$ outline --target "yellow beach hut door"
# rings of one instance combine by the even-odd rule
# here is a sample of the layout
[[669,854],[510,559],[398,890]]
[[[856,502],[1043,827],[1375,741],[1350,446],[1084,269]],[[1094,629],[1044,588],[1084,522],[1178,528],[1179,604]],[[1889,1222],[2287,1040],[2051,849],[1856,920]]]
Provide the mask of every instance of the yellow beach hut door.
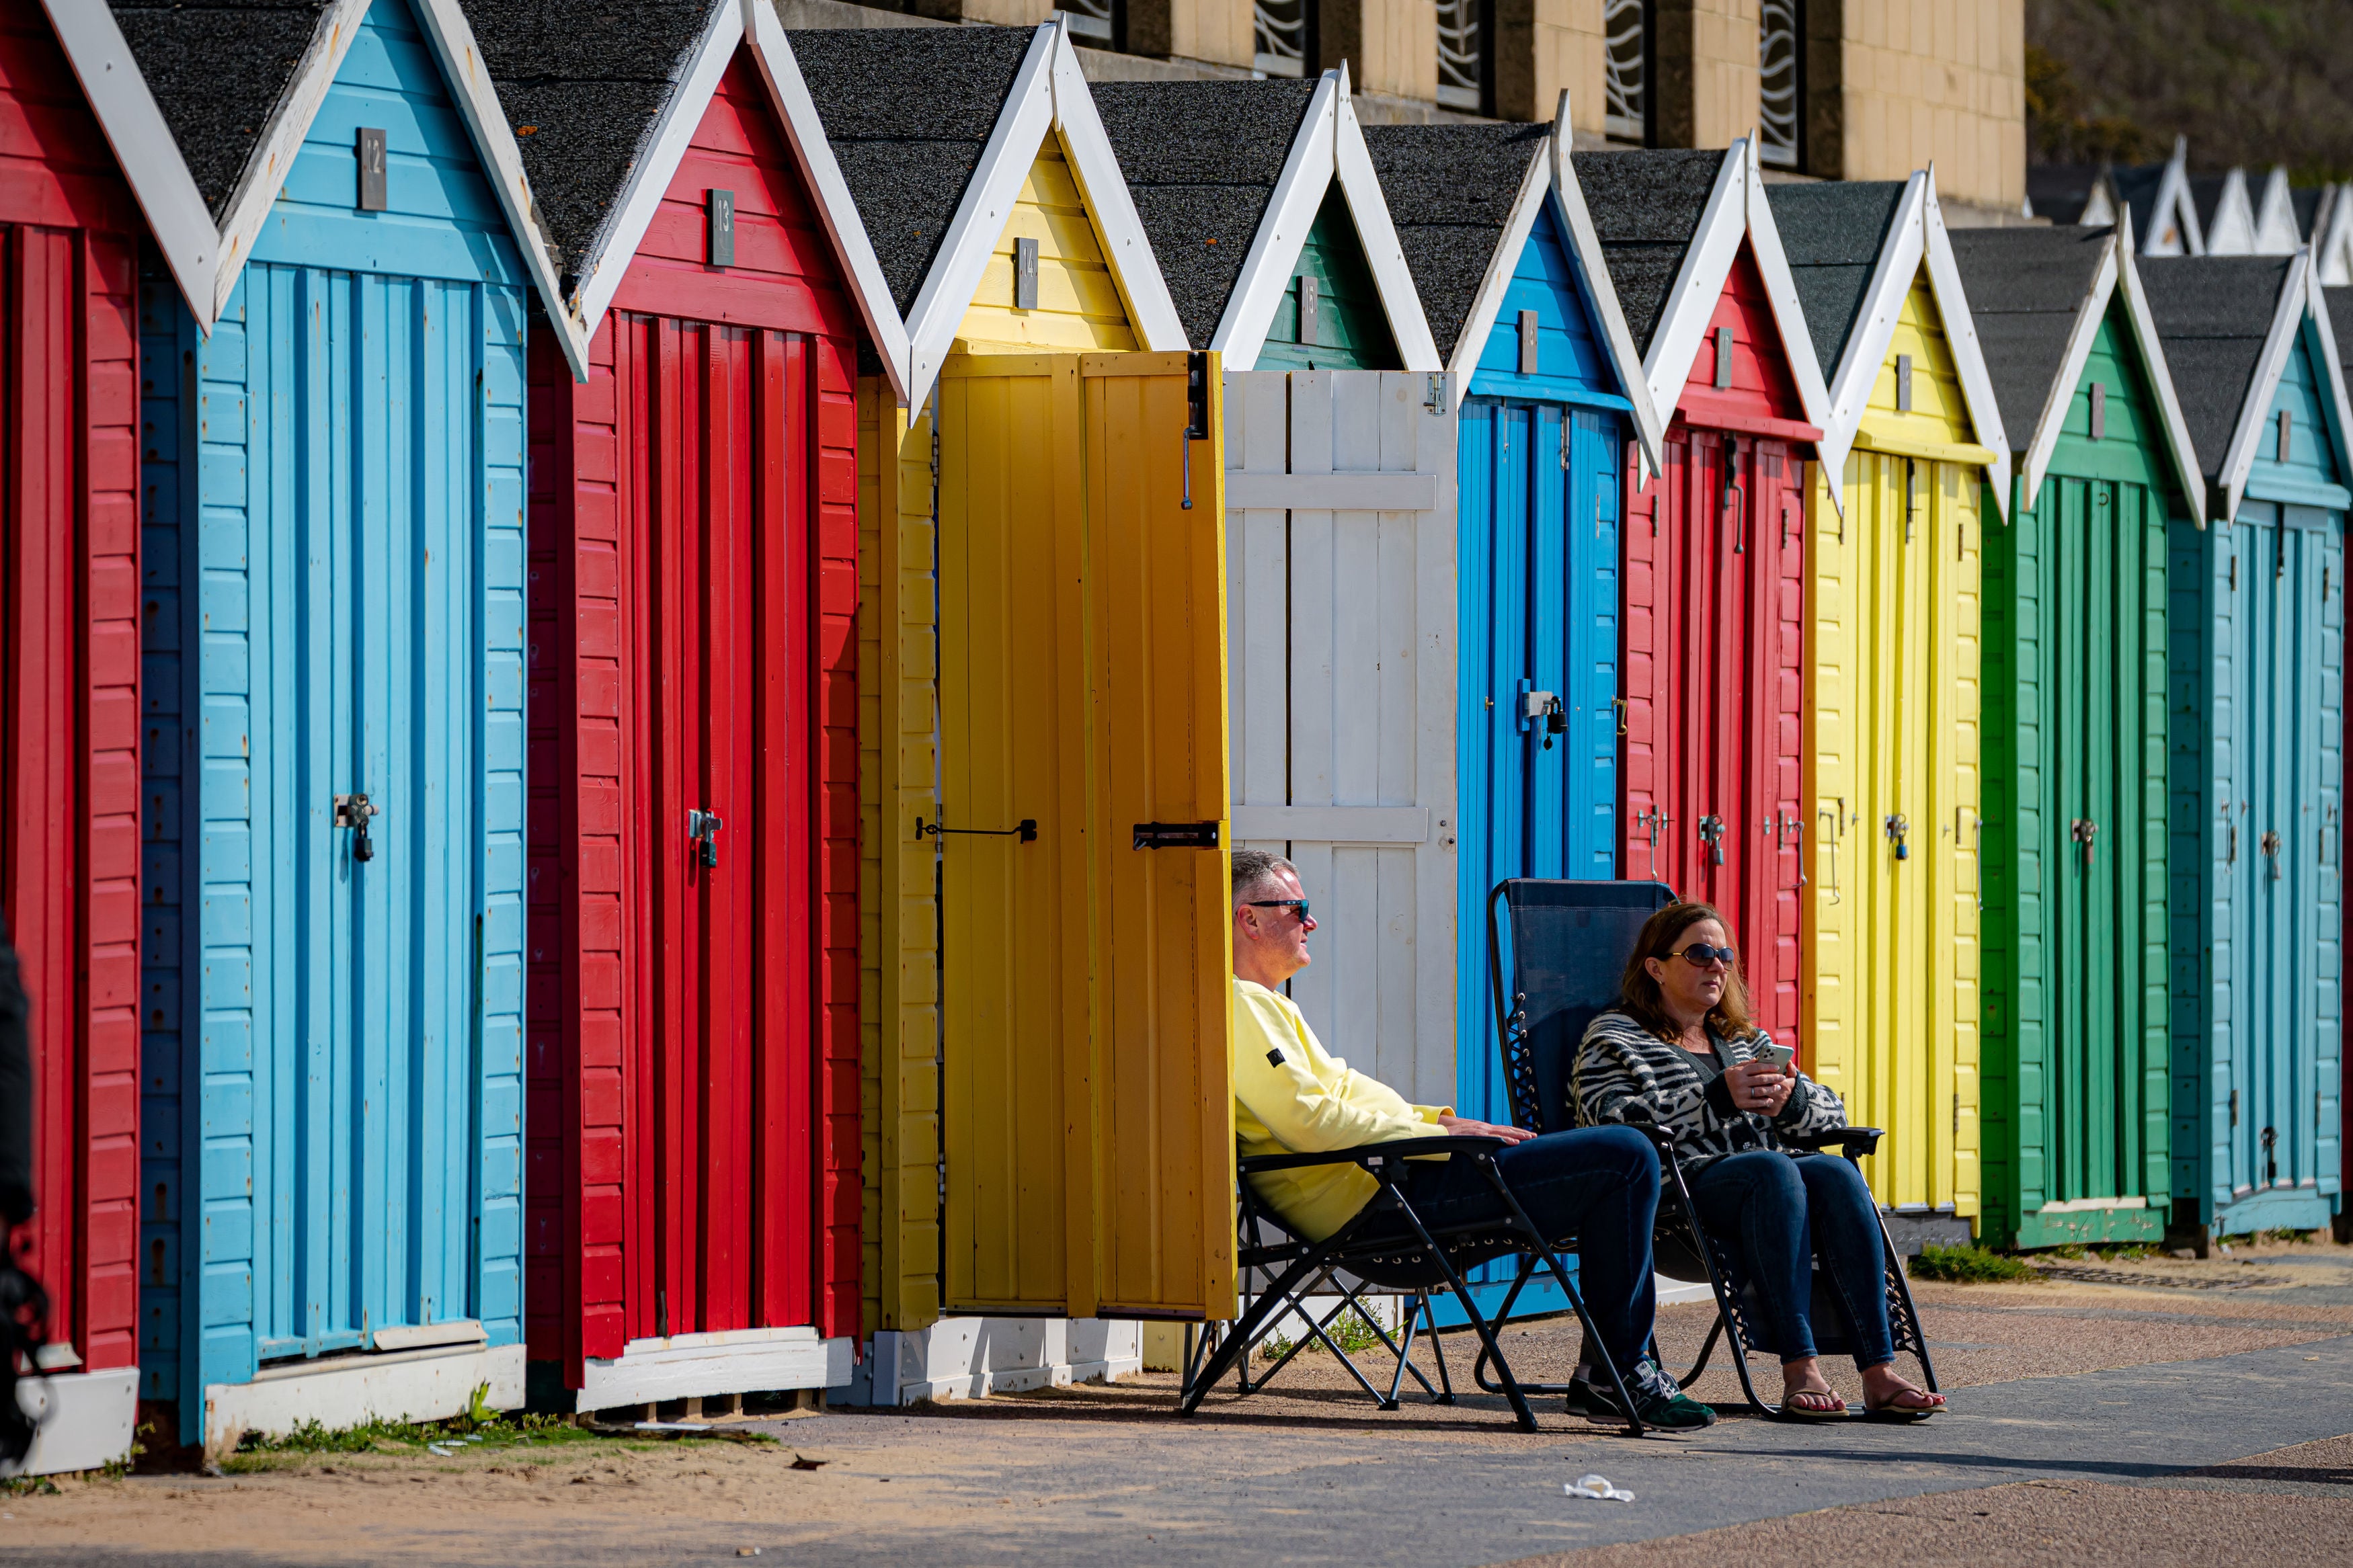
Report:
[[946,1310],[1004,1315],[1225,1317],[1232,1311],[1232,1133],[1229,1061],[1224,574],[1217,371],[1209,355],[1130,353],[954,356],[938,389],[941,819],[912,827],[941,843]]
[[1864,1167],[1880,1204],[1900,1212],[1975,1212],[1974,1054],[1962,1060],[1960,999],[1976,980],[1978,637],[1978,471],[1969,466],[1864,449],[1848,458],[1844,520],[1821,508],[1829,534],[1818,557],[1823,616],[1843,632],[1843,646],[1820,649],[1827,672],[1820,723],[1841,732],[1816,749],[1822,887],[1816,889],[1819,996],[1814,1069],[1846,1098],[1850,1119],[1893,1134]]

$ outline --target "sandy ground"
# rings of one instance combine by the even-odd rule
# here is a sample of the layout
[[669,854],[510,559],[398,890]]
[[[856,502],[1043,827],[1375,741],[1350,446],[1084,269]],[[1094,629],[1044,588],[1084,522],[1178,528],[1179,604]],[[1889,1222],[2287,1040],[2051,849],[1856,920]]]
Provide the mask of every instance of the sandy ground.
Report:
[[1909,1568],[1980,1568],[1989,1563],[2172,1565],[2323,1563],[2353,1562],[2353,1436],[2305,1444],[2196,1472],[2170,1484],[2130,1487],[2079,1482],[2035,1482],[1968,1489],[1801,1514],[1730,1529],[1524,1560],[1511,1568],[1720,1568],[1734,1562],[1802,1563],[1810,1568],[1880,1568],[1895,1555]]
[[[1251,1475],[1276,1455],[1288,1470],[1345,1466],[1382,1442],[1501,1449],[1611,1435],[1540,1401],[1537,1437],[1516,1433],[1501,1399],[1473,1392],[1451,1408],[1410,1399],[1395,1414],[1375,1410],[1325,1357],[1303,1356],[1275,1390],[1242,1401],[1221,1390],[1192,1422],[1174,1426],[1175,1375],[933,1407],[923,1428],[889,1413],[844,1413],[766,1426],[783,1439],[771,1447],[601,1440],[482,1445],[443,1458],[391,1453],[237,1456],[228,1476],[164,1475],[63,1481],[56,1494],[0,1497],[0,1557],[97,1563],[198,1550],[312,1562],[577,1563],[565,1542],[586,1540],[647,1563],[674,1562],[691,1539],[705,1562],[713,1542],[775,1526],[806,1547],[853,1535],[876,1514],[943,1531],[942,1541],[1015,1542],[1025,1510],[1084,1509],[1149,1540],[1154,1520],[1098,1485],[1070,1485],[1071,1456],[1162,1469],[1180,1432],[1187,1468],[1208,1479]],[[1721,1563],[1725,1536],[1830,1564],[1883,1550],[1892,1531],[1916,1562],[2272,1560],[2353,1559],[2353,1437],[2217,1469],[2277,1484],[2262,1495],[2221,1487],[2007,1486],[1937,1495],[1579,1554],[1577,1559]],[[1915,1290],[1941,1384],[1960,1388],[2296,1345],[2353,1333],[2353,1248],[2298,1247],[2224,1260],[2084,1266],[2147,1275],[2133,1287],[2052,1282],[1968,1287],[1923,1284]],[[1524,1380],[1566,1378],[1577,1349],[1573,1321],[1511,1330],[1506,1350]],[[1662,1309],[1660,1335],[1670,1362],[1687,1364],[1712,1318],[1712,1308]],[[1729,1405],[1739,1389],[1721,1353],[1697,1393]],[[1471,1337],[1445,1339],[1458,1386],[1469,1387]],[[2227,1290],[2158,1286],[2158,1276],[2246,1285]]]

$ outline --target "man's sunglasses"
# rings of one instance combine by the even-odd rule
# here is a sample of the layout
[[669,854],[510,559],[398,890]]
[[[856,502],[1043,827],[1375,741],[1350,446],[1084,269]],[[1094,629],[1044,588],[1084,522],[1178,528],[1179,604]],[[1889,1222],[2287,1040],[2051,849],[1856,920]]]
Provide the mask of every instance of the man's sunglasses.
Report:
[[1295,909],[1299,920],[1303,923],[1309,916],[1310,909],[1309,900],[1305,899],[1291,900],[1246,901],[1244,907],[1282,909],[1286,908]]
[[1721,963],[1727,970],[1735,965],[1737,952],[1730,946],[1716,947],[1703,943],[1694,943],[1678,952],[1670,955],[1680,957],[1694,966],[1704,968],[1713,963]]

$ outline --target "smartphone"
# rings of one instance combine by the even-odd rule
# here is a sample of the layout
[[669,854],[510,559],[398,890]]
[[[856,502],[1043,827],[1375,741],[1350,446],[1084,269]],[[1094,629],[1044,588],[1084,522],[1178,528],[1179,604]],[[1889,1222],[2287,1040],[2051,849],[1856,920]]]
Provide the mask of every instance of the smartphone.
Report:
[[1755,1059],[1770,1067],[1777,1071],[1785,1070],[1794,1056],[1794,1047],[1776,1042],[1769,1042],[1758,1049]]

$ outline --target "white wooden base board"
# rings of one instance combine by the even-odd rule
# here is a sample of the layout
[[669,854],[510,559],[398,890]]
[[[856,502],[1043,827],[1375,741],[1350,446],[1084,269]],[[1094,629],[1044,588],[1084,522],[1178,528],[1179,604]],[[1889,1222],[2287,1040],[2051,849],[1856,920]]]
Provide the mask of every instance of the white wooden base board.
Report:
[[1142,1371],[1142,1325],[1131,1321],[950,1317],[915,1332],[877,1332],[870,1353],[842,1383],[828,1390],[828,1403],[854,1405],[902,1406],[927,1401],[971,1398],[1095,1381],[1110,1382]]
[[849,1381],[853,1343],[848,1337],[820,1338],[814,1327],[799,1326],[680,1335],[628,1342],[620,1358],[587,1361],[575,1409],[591,1411],[686,1398],[831,1386]]
[[488,1405],[500,1410],[518,1407],[524,1403],[525,1348],[522,1343],[492,1348],[475,1343],[339,1357],[266,1367],[248,1384],[206,1385],[204,1436],[207,1446],[226,1440],[232,1431],[282,1435],[313,1419],[331,1430],[347,1428],[373,1419],[412,1421],[445,1419],[468,1410],[475,1388],[488,1384]]
[[129,1458],[136,1423],[138,1374],[136,1368],[20,1377],[17,1385],[18,1405],[39,1424],[31,1447],[19,1464],[0,1463],[0,1476],[50,1475],[91,1469]]

